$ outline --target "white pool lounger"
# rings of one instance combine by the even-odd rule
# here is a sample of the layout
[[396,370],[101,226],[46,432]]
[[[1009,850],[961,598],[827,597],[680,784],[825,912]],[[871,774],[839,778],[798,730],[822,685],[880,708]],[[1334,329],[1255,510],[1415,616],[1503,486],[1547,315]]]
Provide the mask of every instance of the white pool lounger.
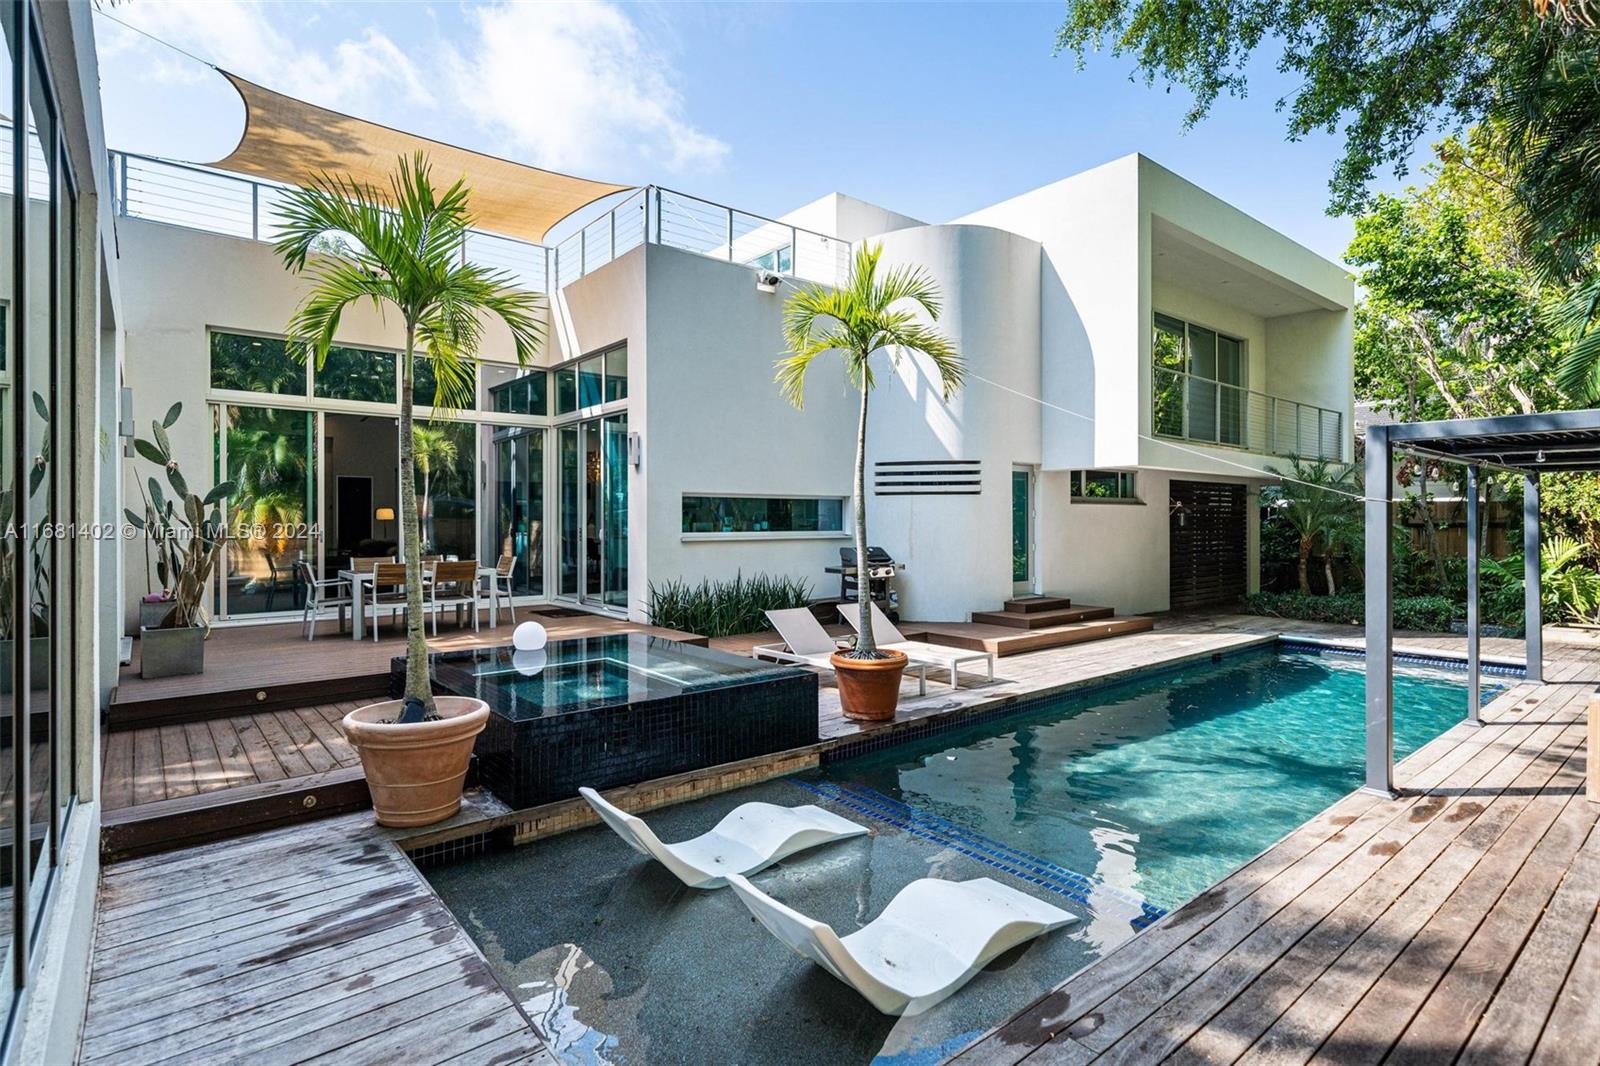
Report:
[[902,889],[878,917],[859,930],[840,939],[830,926],[806,917],[767,896],[739,874],[731,874],[727,882],[752,913],[777,938],[855,989],[883,1014],[916,1015],[928,1010],[961,988],[994,958],[1022,943],[1076,921],[1075,916],[992,879],[980,878],[960,882],[921,878]]
[[661,842],[643,820],[610,804],[593,789],[583,787],[578,792],[613,831],[638,852],[658,861],[688,886],[702,890],[723,887],[729,875],[753,873],[797,852],[868,833],[867,828],[812,805],[791,808],[758,802],[745,803],[735,808],[706,834],[673,845]]

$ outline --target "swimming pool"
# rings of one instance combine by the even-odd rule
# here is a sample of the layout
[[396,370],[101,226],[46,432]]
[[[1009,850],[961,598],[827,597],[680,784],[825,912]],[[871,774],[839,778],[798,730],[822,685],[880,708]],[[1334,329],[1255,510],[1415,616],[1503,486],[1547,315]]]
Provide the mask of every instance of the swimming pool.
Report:
[[[1250,858],[1360,783],[1364,670],[1362,660],[1267,649],[1133,677],[865,755],[831,761],[817,771],[653,812],[646,817],[663,840],[680,840],[703,831],[739,802],[817,803],[871,827],[874,834],[802,854],[754,877],[773,896],[845,934],[875,917],[901,887],[917,877],[993,877],[1069,910],[1082,921],[999,960],[953,998],[917,1018],[886,1019],[846,987],[763,933],[729,891],[691,891],[604,829],[588,829],[427,872],[429,878],[566,1061],[615,1064],[721,1060],[753,1063],[936,1062]],[[1465,677],[1460,671],[1403,667],[1396,674],[1396,751],[1403,756],[1464,715]]]

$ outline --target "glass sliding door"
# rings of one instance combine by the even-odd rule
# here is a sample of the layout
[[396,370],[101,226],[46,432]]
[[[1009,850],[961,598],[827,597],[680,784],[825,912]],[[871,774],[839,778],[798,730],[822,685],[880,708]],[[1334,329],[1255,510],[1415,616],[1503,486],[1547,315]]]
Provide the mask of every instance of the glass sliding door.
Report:
[[474,472],[477,468],[475,427],[471,423],[437,420],[416,423],[413,429],[419,520],[422,554],[452,556],[464,560],[477,558],[476,534],[477,514]]
[[560,530],[558,595],[576,597],[579,593],[579,567],[583,554],[581,541],[582,521],[579,448],[579,427],[575,425],[560,428],[557,432],[559,491],[559,516]]
[[487,476],[486,503],[484,509],[483,560],[487,566],[506,554],[517,560],[513,575],[513,593],[520,595],[540,595],[544,594],[543,549],[545,431],[502,427],[485,427]]
[[314,554],[310,536],[316,511],[316,414],[306,411],[230,404],[222,407],[215,417],[218,435],[216,455],[225,479],[236,482],[236,494],[227,501],[230,538],[223,550],[217,577],[216,611],[231,617],[294,610],[303,603],[304,591],[295,572],[295,563]]
[[[399,485],[398,420],[387,416],[346,413],[325,413],[319,456],[325,502],[320,553],[324,577],[332,577],[354,557],[377,557],[397,555],[401,544]],[[418,475],[419,508],[422,478]]]
[[601,513],[602,601],[606,606],[626,609],[628,601],[628,434],[626,413],[605,418],[601,423],[603,446],[603,508]]
[[616,414],[558,429],[558,463],[561,482],[559,503],[561,576],[559,594],[586,603],[615,608],[626,608],[628,588],[627,535],[628,481],[628,438],[626,414]]

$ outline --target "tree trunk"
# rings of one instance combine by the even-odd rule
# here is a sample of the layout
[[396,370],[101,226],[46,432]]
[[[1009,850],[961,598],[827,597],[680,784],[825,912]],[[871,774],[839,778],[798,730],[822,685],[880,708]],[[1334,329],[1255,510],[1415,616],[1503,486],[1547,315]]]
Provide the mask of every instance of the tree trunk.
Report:
[[1432,517],[1432,511],[1428,496],[1428,486],[1427,467],[1425,462],[1420,465],[1419,494],[1416,503],[1423,525],[1425,547],[1432,561],[1439,593],[1444,594],[1447,590],[1448,580],[1438,540],[1437,529]]
[[858,615],[860,622],[856,647],[852,658],[879,659],[872,624],[870,585],[867,562],[867,536],[865,478],[865,453],[869,391],[863,374],[859,415],[854,477],[854,488],[857,504],[855,519],[855,538]]
[[426,533],[427,537],[427,543],[431,544],[433,539],[433,524],[431,510],[431,464],[423,472],[423,482],[419,513],[419,524]]
[[1324,571],[1327,587],[1327,594],[1330,596],[1336,595],[1336,591],[1333,564],[1333,553],[1330,551],[1323,556]]
[[429,675],[424,620],[419,520],[415,473],[414,421],[412,399],[414,360],[415,324],[408,322],[406,326],[406,343],[403,357],[400,399],[400,458],[401,526],[404,543],[403,558],[406,568],[406,668],[405,697],[420,699],[429,714],[433,713],[434,706]]
[[1300,539],[1297,566],[1299,589],[1302,595],[1310,595],[1309,576],[1309,562],[1312,550],[1313,541],[1311,537],[1302,535]]

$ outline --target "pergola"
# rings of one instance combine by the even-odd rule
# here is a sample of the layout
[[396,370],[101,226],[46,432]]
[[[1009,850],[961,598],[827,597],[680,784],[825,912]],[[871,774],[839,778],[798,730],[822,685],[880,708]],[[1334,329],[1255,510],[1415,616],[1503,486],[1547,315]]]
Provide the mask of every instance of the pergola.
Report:
[[1526,678],[1537,683],[1543,680],[1539,482],[1541,472],[1600,471],[1600,409],[1475,419],[1375,425],[1367,427],[1365,460],[1366,654],[1366,790],[1393,796],[1393,727],[1392,506],[1394,499],[1393,458],[1396,450],[1410,451],[1425,457],[1464,464],[1467,469],[1467,590],[1468,722],[1479,724],[1480,625],[1479,621],[1480,473],[1487,466],[1524,477],[1523,507],[1526,647]]

